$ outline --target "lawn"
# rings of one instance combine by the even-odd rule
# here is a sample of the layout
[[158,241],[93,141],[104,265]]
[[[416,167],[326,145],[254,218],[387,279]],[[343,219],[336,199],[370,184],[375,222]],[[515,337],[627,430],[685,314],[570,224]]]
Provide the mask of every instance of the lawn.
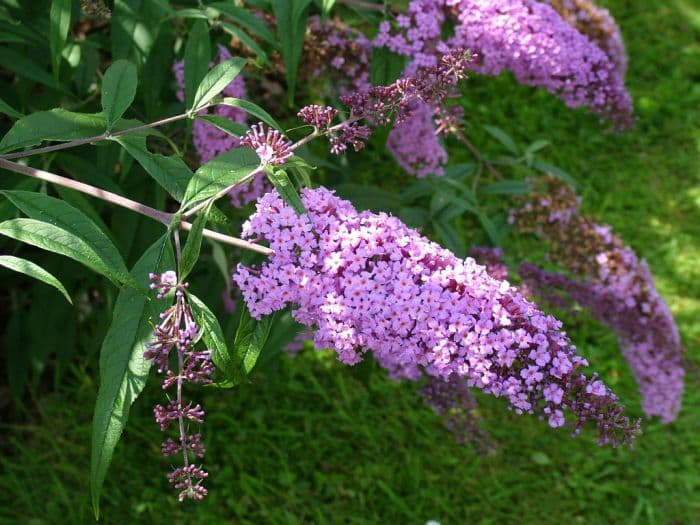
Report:
[[[592,431],[572,439],[565,430],[553,431],[541,420],[508,412],[502,400],[479,397],[480,413],[499,447],[485,456],[457,443],[416,393],[415,385],[388,381],[381,371],[369,365],[353,369],[340,365],[330,353],[306,351],[293,360],[285,357],[253,375],[250,383],[234,390],[208,391],[200,396],[209,412],[205,432],[210,495],[203,502],[178,504],[165,479],[167,465],[159,453],[160,436],[150,409],[162,394],[155,380],[135,405],[105,485],[101,522],[107,524],[266,523],[422,524],[432,519],[447,524],[567,523],[596,524],[700,524],[700,395],[697,390],[700,361],[700,8],[685,0],[606,0],[605,4],[621,24],[630,57],[628,84],[635,101],[638,120],[633,131],[624,135],[607,134],[592,115],[571,111],[549,95],[516,84],[510,77],[471,79],[465,87],[467,117],[474,126],[474,138],[487,149],[498,147],[479,134],[479,124],[492,124],[509,131],[522,144],[542,137],[552,143],[543,155],[578,180],[585,211],[610,224],[649,263],[660,290],[677,319],[687,355],[686,395],[679,419],[669,426],[646,420],[633,450],[597,447]],[[0,425],[0,523],[54,524],[92,522],[88,490],[91,415],[97,389],[96,354],[78,348],[68,372],[55,388],[42,388],[24,408],[15,407]],[[636,416],[641,416],[639,394],[610,330],[589,319],[565,319],[571,338]],[[514,263],[528,256],[529,243],[511,239],[503,246]],[[392,160],[357,156],[358,168],[373,177],[378,163]],[[399,170],[391,166],[392,177],[381,183],[387,189],[403,183]],[[466,227],[467,246],[473,233]],[[458,151],[456,160],[469,157]]]

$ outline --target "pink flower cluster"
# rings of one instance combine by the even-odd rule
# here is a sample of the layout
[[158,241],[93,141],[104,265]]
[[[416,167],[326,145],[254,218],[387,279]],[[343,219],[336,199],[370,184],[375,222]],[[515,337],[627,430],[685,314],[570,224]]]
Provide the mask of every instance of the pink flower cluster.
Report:
[[630,443],[639,426],[625,417],[617,398],[600,380],[587,378],[580,370],[588,363],[575,353],[575,349],[555,318],[544,314],[506,283],[492,278],[471,258],[462,260],[411,230],[395,217],[367,212],[358,213],[349,202],[337,198],[330,190],[302,190],[302,200],[309,213],[299,216],[273,191],[259,199],[256,213],[243,225],[243,236],[268,243],[274,252],[262,265],[250,267],[239,263],[234,278],[252,315],[257,318],[294,304],[293,317],[303,325],[315,328],[314,343],[317,348],[333,348],[343,363],[356,365],[370,349],[378,361],[396,377],[418,378],[422,372],[448,380],[453,374],[487,393],[505,398],[516,412],[538,413],[554,427],[565,425],[565,411],[572,413],[577,434],[587,420],[594,420],[600,432],[600,443]]
[[[148,344],[144,356],[156,366],[159,373],[166,375],[162,386],[164,390],[174,389],[174,399],[170,399],[166,406],[158,404],[154,408],[154,417],[161,431],[166,431],[173,422],[178,430],[177,442],[170,437],[161,445],[162,453],[166,456],[181,455],[183,466],[176,468],[168,475],[168,479],[179,492],[178,498],[181,502],[186,498],[200,500],[208,494],[201,482],[209,475],[202,468],[190,463],[189,454],[201,458],[205,453],[201,433],[186,433],[186,424],[203,424],[204,412],[200,404],[185,403],[183,399],[183,385],[187,382],[195,384],[208,384],[214,369],[210,350],[196,351],[194,346],[201,332],[194,319],[185,294],[187,283],[179,284],[175,271],[167,271],[162,274],[151,274],[152,283],[151,288],[159,291],[157,297],[162,298],[174,292],[175,303],[160,315],[161,319],[154,331],[155,340]],[[174,371],[170,365],[170,358],[173,351],[177,354],[177,366]]]
[[[225,132],[205,121],[197,119],[193,125],[193,143],[202,165],[216,156],[239,146],[241,142],[239,138]],[[254,201],[265,192],[270,189],[263,174],[259,174],[248,184],[231,189],[230,196],[233,206],[238,207]],[[243,124],[247,122],[247,114],[241,109],[225,105],[218,105],[211,111],[203,109],[203,113],[210,113]],[[223,91],[224,96],[236,98],[246,98],[246,93],[243,77],[239,74]],[[178,61],[173,64],[173,71],[176,78],[178,90],[176,94],[180,101],[185,101],[184,84],[184,61]],[[233,58],[229,52],[224,46],[219,46],[217,63]],[[212,61],[210,67],[215,66]]]
[[[589,106],[594,113],[613,121],[620,129],[631,125],[632,104],[617,67],[597,45],[569,24],[550,5],[532,0],[411,0],[406,14],[398,17],[395,30],[389,22],[383,22],[373,44],[388,47],[393,51],[411,57],[405,74],[412,75],[422,68],[434,66],[440,54],[455,48],[470,49],[479,59],[472,67],[483,74],[496,75],[505,70],[511,71],[519,82],[546,89],[559,97],[570,107]],[[454,25],[453,36],[443,38],[443,24],[448,18]]]
[[443,166],[448,162],[448,155],[438,138],[433,120],[433,111],[430,106],[422,102],[416,101],[411,116],[396,126],[390,133],[387,140],[387,148],[402,168],[410,174],[415,175],[420,179],[430,174],[440,176],[444,175]]

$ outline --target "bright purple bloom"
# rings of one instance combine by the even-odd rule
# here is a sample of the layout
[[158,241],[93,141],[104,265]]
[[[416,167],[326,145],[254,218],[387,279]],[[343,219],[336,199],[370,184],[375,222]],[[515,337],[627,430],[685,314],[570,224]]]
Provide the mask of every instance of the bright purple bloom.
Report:
[[[423,373],[448,380],[453,374],[489,394],[505,397],[517,412],[543,413],[544,408],[564,408],[573,414],[576,434],[587,420],[594,420],[600,431],[600,442],[629,443],[639,426],[622,415],[623,409],[610,389],[602,397],[585,392],[590,381],[580,372],[586,361],[575,354],[575,349],[555,318],[545,315],[507,283],[493,279],[472,258],[462,260],[411,230],[393,216],[368,212],[358,213],[349,202],[343,201],[324,188],[301,190],[307,214],[300,216],[273,191],[259,200],[256,213],[244,224],[242,235],[268,241],[274,252],[261,266],[251,267],[239,264],[234,278],[252,315],[258,318],[293,304],[293,317],[303,325],[315,328],[314,343],[317,348],[333,348],[342,362],[352,365],[358,363],[369,350],[394,377],[418,378]],[[543,337],[551,355],[559,359],[557,366],[553,360],[539,368],[528,356]],[[544,388],[554,383],[564,391],[560,405],[544,400]],[[501,357],[511,353],[515,356],[509,367]]]

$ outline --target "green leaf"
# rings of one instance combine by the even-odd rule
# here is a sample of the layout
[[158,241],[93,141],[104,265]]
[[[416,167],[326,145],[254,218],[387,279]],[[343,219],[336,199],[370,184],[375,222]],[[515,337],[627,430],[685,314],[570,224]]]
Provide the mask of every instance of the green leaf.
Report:
[[0,113],[4,114],[10,117],[18,119],[23,117],[22,113],[17,111],[1,98],[0,99]]
[[192,294],[187,294],[188,300],[198,321],[203,331],[202,338],[206,346],[212,350],[212,359],[215,364],[220,367],[219,363],[228,362],[230,359],[229,352],[222,329],[218,320],[204,302]]
[[0,256],[0,265],[17,272],[22,273],[47,284],[57,289],[66,299],[71,305],[72,303],[70,296],[64,286],[57,278],[37,264],[27,260],[11,256]]
[[218,385],[224,387],[231,387],[240,384],[253,369],[268,338],[274,317],[273,315],[267,316],[258,321],[251,317],[247,307],[243,304],[241,310],[241,314],[234,340],[233,349],[233,354],[219,352],[215,351],[212,355],[213,362],[222,373],[224,380]]
[[288,92],[288,103],[293,105],[299,63],[303,46],[308,15],[308,7],[311,0],[287,0],[272,2],[273,11],[276,18],[282,58],[285,67]]
[[145,136],[133,134],[120,136],[112,138],[117,142],[143,167],[145,171],[175,199],[179,202],[183,199],[187,186],[193,177],[193,173],[180,157],[174,156],[166,156],[149,152],[147,148]]
[[483,228],[486,232],[489,237],[490,241],[496,246],[500,246],[501,242],[502,235],[493,222],[486,214],[480,211],[477,215],[480,222]]
[[52,68],[54,74],[54,78],[58,80],[61,59],[63,48],[66,42],[71,23],[72,0],[52,0],[49,16],[49,39]]
[[390,84],[397,80],[403,72],[405,67],[405,57],[393,52],[386,47],[373,47],[372,52],[370,77],[372,86],[385,86]]
[[[152,338],[153,329],[152,322],[157,322],[159,312],[163,309],[161,301],[149,299],[135,290],[125,288],[119,295],[115,305],[111,324],[104,339],[100,353],[100,384],[94,411],[93,422],[90,483],[92,503],[96,518],[99,518],[99,502],[102,486],[115,449],[127,421],[131,406],[146,384],[150,364],[144,357],[146,345]],[[174,269],[175,263],[168,236],[164,235],[150,247],[134,266],[131,273],[140,286],[146,288],[149,283],[148,274]]]
[[257,44],[257,42],[241,29],[235,25],[225,22],[220,22],[220,25],[223,30],[238,40],[256,54],[257,57],[263,62],[267,62],[267,55],[263,49]]
[[245,134],[250,129],[245,125],[222,116],[214,115],[196,115],[197,119],[205,121],[230,135],[239,137]]
[[136,65],[126,60],[122,59],[114,62],[107,70],[104,75],[102,83],[102,107],[107,126],[107,130],[111,131],[113,126],[122,116],[129,107],[133,101],[136,93],[137,85],[137,74]]
[[321,0],[321,5],[323,14],[325,15],[329,14],[333,7],[334,7],[336,0]]
[[199,168],[195,173],[187,187],[181,209],[186,210],[214,196],[229,186],[249,175],[258,168],[260,164],[258,156],[251,150],[247,148],[237,148],[217,156]]
[[208,219],[212,206],[212,202],[199,213],[193,224],[193,226],[187,237],[187,241],[184,247],[180,261],[179,276],[180,282],[184,282],[187,277],[194,267],[199,257],[203,235],[203,231]]
[[165,18],[170,10],[168,3],[152,0],[114,0],[114,7],[111,19],[111,47],[113,60],[124,59],[130,60],[141,68],[144,64],[157,38],[160,26],[159,21]]
[[32,113],[17,120],[0,142],[0,153],[4,153],[21,148],[37,145],[44,141],[69,141],[87,138],[101,134],[105,128],[105,121],[102,114],[89,114],[77,113],[58,108],[50,110]]
[[275,45],[275,40],[274,35],[267,26],[264,21],[249,11],[227,2],[216,2],[207,6],[216,9],[238,23],[252,33],[257,35],[270,44]]
[[285,171],[270,169],[265,171],[269,179],[277,190],[283,200],[291,206],[299,216],[307,212],[302,201],[295,187],[294,187]]
[[8,47],[0,46],[0,67],[15,73],[20,77],[28,79],[41,84],[70,96],[75,96],[57,82],[52,75],[46,72],[43,65],[39,65],[24,54],[21,54]]
[[193,99],[193,105],[191,111],[194,113],[205,107],[212,99],[220,93],[239,75],[246,63],[246,59],[237,57],[219,63],[206,74],[198,86]]
[[185,107],[189,108],[193,107],[195,92],[201,82],[209,69],[209,64],[211,60],[211,47],[207,21],[201,20],[197,20],[193,25],[189,33],[185,48],[184,57],[185,93],[186,96]]
[[84,213],[61,200],[39,193],[17,190],[2,190],[3,194],[31,219],[17,219],[1,223],[2,233],[21,241],[70,257],[112,280],[117,285],[125,283],[136,285],[131,278],[120,254],[110,239]]
[[488,125],[483,125],[484,129],[494,138],[504,146],[507,150],[516,155],[519,155],[520,151],[518,147],[510,136],[501,129],[497,127]]
[[282,131],[282,128],[276,120],[266,111],[259,106],[247,100],[230,97],[224,97],[220,103],[226,105],[239,108],[252,115],[278,130]]

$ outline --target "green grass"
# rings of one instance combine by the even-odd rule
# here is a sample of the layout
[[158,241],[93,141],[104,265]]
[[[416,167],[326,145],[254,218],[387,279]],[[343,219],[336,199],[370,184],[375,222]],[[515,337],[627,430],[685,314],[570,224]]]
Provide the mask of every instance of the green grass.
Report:
[[[202,393],[209,415],[205,430],[210,496],[199,504],[178,504],[164,481],[168,465],[159,457],[159,435],[149,408],[162,396],[157,385],[151,385],[136,404],[106,482],[101,521],[107,524],[251,523],[421,524],[432,518],[446,524],[564,523],[601,524],[700,524],[700,397],[696,383],[700,356],[700,12],[690,1],[610,0],[606,2],[622,26],[630,56],[629,86],[640,118],[633,132],[620,136],[604,133],[595,118],[583,112],[571,112],[551,96],[517,85],[508,78],[472,80],[468,116],[472,122],[498,125],[522,142],[544,137],[554,144],[544,155],[579,180],[586,210],[611,225],[648,262],[678,322],[690,364],[683,411],[671,426],[647,421],[633,451],[597,448],[592,431],[574,439],[531,417],[512,415],[500,400],[479,398],[486,427],[500,444],[493,454],[482,458],[468,447],[458,446],[416,394],[414,385],[389,381],[377,370],[367,378],[358,370],[343,368],[327,353],[305,353],[294,361],[284,358],[268,374],[256,374],[250,384],[232,391]],[[43,395],[17,422],[0,422],[0,523],[56,524],[91,523],[88,493],[90,420],[97,387],[93,362],[76,364],[56,392]],[[636,416],[640,414],[638,392],[610,332],[595,322],[575,321],[567,325],[572,338]],[[528,255],[518,242],[511,245],[513,257]]]

